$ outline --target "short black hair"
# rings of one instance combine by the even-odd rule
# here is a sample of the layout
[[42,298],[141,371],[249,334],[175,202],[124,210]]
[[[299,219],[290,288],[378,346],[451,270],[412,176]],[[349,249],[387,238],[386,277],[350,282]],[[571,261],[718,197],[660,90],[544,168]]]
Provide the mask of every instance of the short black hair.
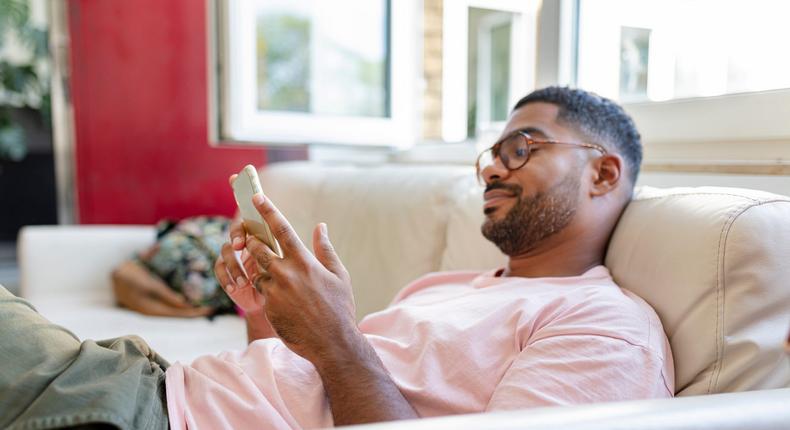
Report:
[[569,125],[589,139],[622,156],[628,165],[629,175],[632,185],[636,182],[642,159],[642,147],[640,135],[631,117],[617,103],[593,93],[579,89],[565,87],[552,86],[534,91],[518,101],[513,109],[514,111],[529,103],[542,102],[553,104],[559,107],[557,120]]

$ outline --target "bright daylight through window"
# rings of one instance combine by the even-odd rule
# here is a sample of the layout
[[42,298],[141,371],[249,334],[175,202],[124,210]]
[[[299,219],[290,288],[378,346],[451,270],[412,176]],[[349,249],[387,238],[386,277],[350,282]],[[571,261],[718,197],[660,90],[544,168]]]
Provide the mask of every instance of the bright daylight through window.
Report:
[[407,146],[413,142],[413,123],[410,112],[415,104],[413,92],[417,57],[413,0],[393,2],[385,0],[256,0],[254,1],[221,1],[219,48],[222,52],[220,85],[222,139],[281,144],[297,143],[332,143],[370,145]]
[[790,88],[790,57],[787,53],[790,30],[786,20],[790,15],[790,2],[778,0],[581,0],[579,26],[578,86],[624,102],[661,101]]
[[257,73],[257,107],[261,110],[308,112],[321,114],[388,117],[388,56],[386,28],[387,14],[385,1],[345,2],[353,5],[355,12],[366,19],[350,19],[347,8],[337,8],[336,2],[276,0],[268,0],[257,5],[255,26]]

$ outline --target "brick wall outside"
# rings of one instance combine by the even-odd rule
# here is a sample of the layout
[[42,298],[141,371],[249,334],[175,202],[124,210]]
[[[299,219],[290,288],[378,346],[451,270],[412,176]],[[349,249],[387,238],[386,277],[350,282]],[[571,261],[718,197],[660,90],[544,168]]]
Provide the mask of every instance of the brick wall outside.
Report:
[[424,12],[423,25],[424,31],[423,54],[423,68],[425,83],[425,89],[423,95],[423,139],[428,141],[441,139],[442,107],[442,32],[443,0],[424,0]]

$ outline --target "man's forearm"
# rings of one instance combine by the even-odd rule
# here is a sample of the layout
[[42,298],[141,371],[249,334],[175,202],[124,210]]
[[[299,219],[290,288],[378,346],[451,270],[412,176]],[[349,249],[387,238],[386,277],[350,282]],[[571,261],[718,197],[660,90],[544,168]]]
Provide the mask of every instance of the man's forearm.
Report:
[[347,333],[325,352],[316,365],[327,393],[334,420],[336,426],[418,418],[418,415],[399,390],[384,367],[378,356],[362,334],[355,329],[352,333]]

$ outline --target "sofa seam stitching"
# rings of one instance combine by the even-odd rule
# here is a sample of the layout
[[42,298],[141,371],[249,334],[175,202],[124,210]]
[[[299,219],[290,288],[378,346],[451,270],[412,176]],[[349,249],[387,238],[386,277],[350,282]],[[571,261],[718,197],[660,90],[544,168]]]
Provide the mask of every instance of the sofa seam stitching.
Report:
[[730,224],[745,205],[741,205],[732,210],[726,220],[722,225],[717,246],[716,265],[716,302],[715,325],[715,332],[716,348],[714,365],[711,371],[708,384],[707,394],[711,394],[714,386],[713,382],[715,377],[719,371],[722,354],[722,348],[720,324],[722,317],[721,313],[722,311],[721,303],[722,283],[723,259],[723,252],[722,248],[725,242],[726,233]]
[[[723,226],[722,230],[723,238],[720,235],[720,243],[719,250],[720,256],[717,266],[717,322],[716,327],[717,357],[716,362],[709,381],[708,394],[718,386],[718,381],[723,362],[723,350],[724,346],[721,342],[723,336],[720,324],[723,319],[724,307],[724,302],[726,299],[726,282],[721,275],[725,272],[726,253],[729,236],[733,226],[739,217],[751,208],[773,203],[790,203],[788,200],[776,199],[768,201],[756,201],[751,204],[743,205],[734,210],[731,216]],[[721,303],[718,301],[721,295]]]
[[[761,200],[756,198],[747,196],[746,195],[727,193],[706,192],[702,193],[686,193],[670,194],[657,196],[645,197],[641,198],[637,195],[636,198],[632,199],[631,203],[638,203],[638,202],[655,200],[667,198],[674,198],[692,196],[727,196],[736,197],[749,200],[753,202],[760,202]],[[770,201],[785,201],[790,202],[790,199],[774,199]]]

